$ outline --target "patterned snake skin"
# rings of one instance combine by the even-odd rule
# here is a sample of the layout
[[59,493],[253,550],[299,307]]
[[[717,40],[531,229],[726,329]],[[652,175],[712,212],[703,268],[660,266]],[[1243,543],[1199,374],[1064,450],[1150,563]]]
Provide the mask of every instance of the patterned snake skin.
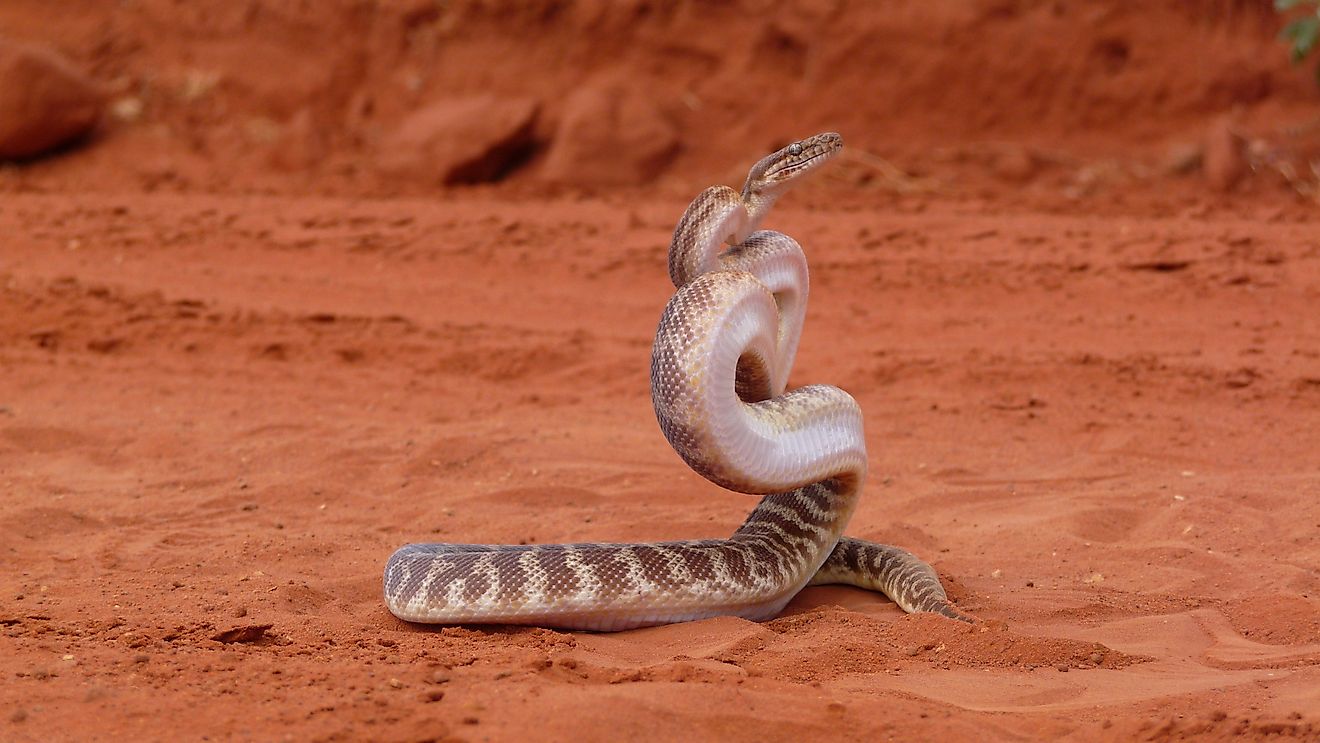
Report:
[[664,311],[652,348],[652,398],[660,426],[672,446],[692,469],[724,488],[763,496],[744,524],[728,539],[638,544],[479,545],[410,543],[390,556],[384,572],[384,599],[390,611],[403,620],[428,623],[505,623],[609,631],[728,615],[760,620],[775,616],[806,584],[843,583],[883,592],[908,612],[936,612],[955,619],[973,621],[950,605],[934,569],[903,549],[841,537],[861,493],[867,466],[860,408],[849,394],[832,386],[812,385],[785,392],[805,314],[808,289],[806,257],[798,244],[785,234],[755,229],[772,204],[792,183],[831,159],[843,146],[839,134],[825,133],[794,143],[755,164],[741,193],[721,185],[706,190],[691,203],[675,229],[668,267],[677,291]]

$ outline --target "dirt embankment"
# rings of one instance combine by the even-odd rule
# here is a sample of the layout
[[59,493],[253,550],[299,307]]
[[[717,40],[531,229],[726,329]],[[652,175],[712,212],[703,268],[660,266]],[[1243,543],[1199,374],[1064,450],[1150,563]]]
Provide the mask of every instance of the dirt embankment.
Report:
[[0,20],[10,37],[54,44],[100,80],[114,100],[96,149],[6,177],[32,187],[60,184],[89,188],[362,193],[425,192],[442,183],[493,181],[590,187],[657,184],[684,193],[717,175],[734,180],[745,170],[743,149],[764,149],[821,128],[846,132],[855,163],[835,180],[880,190],[927,190],[997,199],[1110,191],[1163,192],[1168,175],[1196,171],[1209,123],[1230,114],[1235,132],[1262,140],[1259,165],[1315,154],[1316,133],[1297,129],[1313,119],[1315,92],[1309,71],[1289,67],[1276,35],[1281,23],[1267,3],[1232,1],[1125,3],[1016,2],[936,3],[459,3],[177,3],[150,0],[112,8],[95,2],[60,5],[23,0],[0,7]]

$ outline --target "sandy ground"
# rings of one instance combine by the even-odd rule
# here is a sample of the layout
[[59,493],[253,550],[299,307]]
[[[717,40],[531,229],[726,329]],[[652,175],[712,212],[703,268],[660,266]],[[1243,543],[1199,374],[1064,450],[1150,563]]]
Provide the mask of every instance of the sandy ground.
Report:
[[[684,467],[655,426],[648,389],[650,343],[670,287],[664,257],[673,222],[701,186],[734,177],[770,143],[731,133],[703,176],[701,145],[691,145],[657,183],[616,190],[541,185],[535,169],[494,186],[416,191],[340,169],[337,179],[277,169],[211,127],[213,108],[247,100],[231,90],[191,118],[179,101],[57,159],[0,172],[0,739],[575,740],[1320,739],[1320,240],[1314,203],[1266,172],[1222,195],[1192,176],[1139,168],[1153,157],[1146,124],[1052,143],[1046,158],[1032,139],[892,149],[905,174],[872,157],[849,160],[785,198],[766,225],[798,237],[812,263],[812,301],[792,384],[833,383],[855,394],[866,415],[871,478],[849,534],[908,547],[934,563],[958,605],[984,619],[978,626],[903,613],[881,596],[846,588],[807,588],[779,618],[762,624],[726,618],[608,635],[529,628],[423,628],[394,620],[379,599],[383,560],[403,542],[641,541],[726,536],[752,503],[707,483]],[[1218,99],[1172,114],[1162,144],[1203,126],[1221,112]],[[1243,120],[1286,123],[1285,106],[1267,95]],[[883,136],[840,117],[846,139],[873,153]],[[371,152],[329,142],[339,164],[369,161]],[[1106,19],[1109,34],[1148,27],[1120,14]],[[37,27],[36,3],[6,10]],[[927,29],[911,12],[891,23]],[[1275,53],[1268,30],[1250,43]],[[1293,74],[1271,57],[1273,80]]]
[[[782,206],[774,225],[804,237],[816,288],[795,378],[849,388],[866,410],[873,482],[849,533],[901,544],[930,557],[960,605],[989,620],[983,627],[903,614],[883,598],[850,589],[807,589],[781,619],[762,625],[729,618],[605,636],[540,630],[418,629],[392,619],[378,600],[382,559],[405,540],[651,540],[725,535],[748,509],[747,497],[721,492],[686,470],[655,429],[647,389],[650,335],[668,293],[662,246],[678,202],[641,207],[590,200],[512,204],[493,199],[370,203],[312,199],[13,196],[0,211],[0,225],[25,257],[3,277],[3,344],[4,612],[6,738],[39,739],[54,726],[74,737],[190,730],[257,738],[288,726],[295,736],[498,739],[521,735],[664,738],[697,728],[717,737],[1011,734],[1129,737],[1142,732],[1318,732],[1320,604],[1316,596],[1320,383],[1319,253],[1313,224],[1247,217],[1098,218],[987,214],[944,207],[893,215]],[[225,643],[214,638],[263,626],[259,640]]]

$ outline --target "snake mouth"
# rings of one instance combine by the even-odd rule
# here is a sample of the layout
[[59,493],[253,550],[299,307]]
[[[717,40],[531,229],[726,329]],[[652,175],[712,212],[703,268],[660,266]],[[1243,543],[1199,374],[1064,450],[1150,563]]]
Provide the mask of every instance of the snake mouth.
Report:
[[744,185],[743,194],[765,193],[771,190],[782,190],[799,177],[814,170],[840,151],[842,147],[842,137],[836,133],[826,132],[793,143],[767,156],[753,166]]
[[809,167],[813,167],[813,163],[827,158],[838,151],[835,149],[825,149],[805,159],[792,162],[769,171],[764,175],[767,177],[778,177],[785,173],[790,174]]

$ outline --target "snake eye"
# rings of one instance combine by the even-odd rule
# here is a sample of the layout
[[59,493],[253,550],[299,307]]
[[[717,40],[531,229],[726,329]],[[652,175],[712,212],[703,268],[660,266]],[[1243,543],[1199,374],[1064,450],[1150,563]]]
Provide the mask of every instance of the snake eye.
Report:
[[794,143],[788,147],[788,151],[790,155],[796,156],[802,154],[802,147],[800,143]]

